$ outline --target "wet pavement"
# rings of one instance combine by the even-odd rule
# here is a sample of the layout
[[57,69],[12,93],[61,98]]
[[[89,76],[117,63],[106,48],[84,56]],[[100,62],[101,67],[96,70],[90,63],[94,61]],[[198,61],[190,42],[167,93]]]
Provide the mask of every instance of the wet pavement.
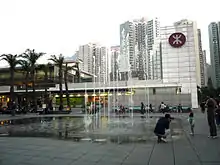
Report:
[[[158,117],[145,118],[137,117],[111,117],[111,118],[88,115],[89,116],[53,117],[37,117],[20,119],[10,120],[5,120],[3,124],[0,127],[0,136],[21,137],[41,137],[54,138],[66,140],[72,140],[80,142],[81,141],[104,142],[120,143],[120,144],[124,143],[139,142],[137,143],[150,142],[155,141],[155,136],[153,132]],[[171,132],[174,138],[174,139],[179,138],[182,134],[180,127],[179,120],[174,120],[171,125]]]
[[[99,165],[103,164],[116,165],[131,165],[135,164],[140,165],[156,165],[160,164],[169,165],[215,165],[220,164],[220,139],[213,140],[206,137],[208,130],[205,115],[195,115],[196,125],[195,129],[196,133],[194,137],[189,136],[189,127],[186,119],[186,115],[179,115],[179,119],[173,120],[171,126],[171,133],[168,137],[168,144],[157,144],[156,139],[152,132],[157,119],[157,117],[146,119],[135,117],[131,120],[130,118],[113,118],[109,121],[105,118],[97,118],[91,117],[90,119],[81,117],[56,117],[42,118],[37,117],[28,120],[12,121],[0,127],[0,131],[7,136],[12,133],[10,137],[0,137],[0,164],[3,165],[26,165],[56,164],[69,165],[85,165],[89,164]],[[46,133],[50,134],[45,138],[39,137]],[[32,136],[34,131],[38,136]],[[78,135],[78,140],[72,137]],[[68,133],[65,133],[66,128]]]

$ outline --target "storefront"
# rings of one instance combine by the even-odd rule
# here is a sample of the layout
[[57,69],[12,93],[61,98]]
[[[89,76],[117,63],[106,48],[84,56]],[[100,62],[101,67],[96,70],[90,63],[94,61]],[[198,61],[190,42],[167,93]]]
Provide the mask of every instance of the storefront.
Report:
[[[82,105],[84,105],[85,100],[84,95],[79,94],[77,95],[70,94],[69,96],[70,102],[71,107],[82,107]],[[60,97],[57,93],[55,96],[55,102],[52,102],[56,105],[54,106],[57,107],[60,105]],[[67,105],[67,100],[66,95],[63,95],[63,104],[65,108]]]
[[7,108],[8,106],[8,102],[10,101],[9,97],[4,95],[0,95],[0,107],[3,108]]
[[[95,102],[95,104],[101,104],[103,107],[104,105],[107,106],[108,104],[108,97],[112,97],[114,94],[116,98],[118,96],[122,97],[125,96],[134,95],[134,91],[130,92],[129,91],[123,92],[115,92],[117,91],[109,93],[107,92],[95,93],[97,94],[95,94],[91,92],[87,94],[83,93],[74,94],[70,93],[69,95],[70,103],[71,107],[76,108],[78,107],[79,108],[83,107],[85,104],[90,105],[90,104]],[[56,108],[57,107],[60,105],[60,97],[58,93],[54,95],[54,99],[55,99],[53,103],[54,103]],[[65,93],[63,96],[63,104],[65,108],[67,105],[67,99]]]

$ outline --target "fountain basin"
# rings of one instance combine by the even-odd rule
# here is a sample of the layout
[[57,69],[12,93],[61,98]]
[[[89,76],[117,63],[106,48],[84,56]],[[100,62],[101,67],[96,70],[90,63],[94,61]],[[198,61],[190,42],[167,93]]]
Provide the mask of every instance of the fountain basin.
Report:
[[[127,117],[123,118],[115,117],[108,118],[106,117],[92,116],[86,115],[83,117],[73,117],[75,116],[67,117],[40,117],[20,119],[12,120],[8,120],[5,124],[0,126],[0,136],[33,137],[55,138],[65,140],[70,140],[82,142],[86,142],[107,143],[106,142],[123,144],[124,143],[145,143],[155,141],[155,136],[153,132],[156,123],[159,117],[146,118],[134,117],[133,118]],[[182,136],[182,132],[181,125],[178,120],[174,120],[171,124],[171,129],[172,134],[178,137],[177,139]]]

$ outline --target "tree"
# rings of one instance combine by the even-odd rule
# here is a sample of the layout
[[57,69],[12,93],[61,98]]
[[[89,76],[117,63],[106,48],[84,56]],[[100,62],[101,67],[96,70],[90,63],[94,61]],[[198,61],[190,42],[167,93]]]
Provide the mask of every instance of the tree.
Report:
[[33,94],[34,111],[35,110],[37,110],[37,102],[35,92],[35,75],[36,67],[36,63],[40,57],[41,57],[46,54],[42,52],[37,53],[33,48],[33,50],[29,49],[28,49],[20,56],[22,57],[30,63],[30,72],[32,84]]
[[80,84],[80,75],[79,62],[76,62],[75,65],[76,71],[76,75],[77,79],[76,79],[78,84],[79,82]]
[[63,110],[63,91],[62,87],[63,77],[63,72],[64,58],[61,53],[59,56],[60,57],[54,56],[56,55],[51,55],[51,58],[49,60],[53,62],[55,66],[57,66],[59,70],[58,75],[59,86],[60,92],[60,105],[59,110]]
[[78,62],[75,62],[73,66],[68,66],[68,63],[65,63],[64,72],[64,80],[66,92],[67,104],[68,107],[71,108],[69,95],[68,84],[68,72],[72,70],[76,70],[77,82],[80,82],[80,75]]
[[48,78],[49,80],[48,71],[50,75],[50,70],[51,64],[49,63],[45,65],[43,65],[44,77],[44,83],[46,84],[45,87],[45,92],[44,96],[45,100],[45,103],[48,107],[49,101],[49,97],[47,89],[48,87],[47,88]]
[[68,86],[68,72],[71,70],[73,70],[73,67],[69,66],[68,67],[68,63],[66,63],[64,69],[64,80],[66,93],[67,103],[68,108],[71,108],[69,95]]
[[20,62],[23,72],[24,70],[25,78],[25,83],[24,81],[25,85],[25,92],[26,96],[25,107],[26,113],[28,110],[28,87],[30,72],[30,67],[31,69],[30,64],[28,61],[22,60]]
[[14,74],[16,70],[16,66],[21,62],[18,60],[18,56],[17,55],[7,54],[2,54],[0,57],[2,58],[0,59],[5,61],[9,64],[10,80],[10,99],[9,108],[13,110],[12,113],[13,116],[15,111],[16,110],[12,107],[13,105],[14,100],[15,102],[14,86],[15,82],[14,81]]
[[53,74],[54,72],[54,68],[51,63],[48,63],[49,75],[49,77],[48,77],[50,81],[53,79],[54,75]]

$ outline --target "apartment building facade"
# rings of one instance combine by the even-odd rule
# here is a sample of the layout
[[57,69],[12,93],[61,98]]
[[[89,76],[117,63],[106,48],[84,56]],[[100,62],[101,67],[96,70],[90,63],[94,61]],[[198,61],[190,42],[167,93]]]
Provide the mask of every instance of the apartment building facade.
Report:
[[80,46],[79,45],[79,50],[77,54],[78,58],[82,60],[83,61],[81,65],[80,63],[80,69],[84,70],[85,71],[94,75],[96,75],[95,80],[97,82],[106,82],[110,80],[108,80],[109,68],[108,51],[107,47],[99,45],[100,44],[94,43],[90,43]]
[[209,34],[210,56],[211,64],[211,68],[212,72],[211,77],[213,85],[215,88],[219,88],[220,86],[220,22],[216,23],[217,22],[213,22],[208,25]]
[[120,72],[130,72],[130,74],[132,78],[136,78],[140,80],[148,79],[152,79],[152,60],[150,55],[150,51],[153,49],[153,45],[155,41],[156,37],[158,37],[160,33],[159,32],[160,28],[159,27],[159,22],[157,18],[153,19],[143,18],[139,19],[137,19],[130,21],[128,21],[120,25],[120,49],[119,68]]

